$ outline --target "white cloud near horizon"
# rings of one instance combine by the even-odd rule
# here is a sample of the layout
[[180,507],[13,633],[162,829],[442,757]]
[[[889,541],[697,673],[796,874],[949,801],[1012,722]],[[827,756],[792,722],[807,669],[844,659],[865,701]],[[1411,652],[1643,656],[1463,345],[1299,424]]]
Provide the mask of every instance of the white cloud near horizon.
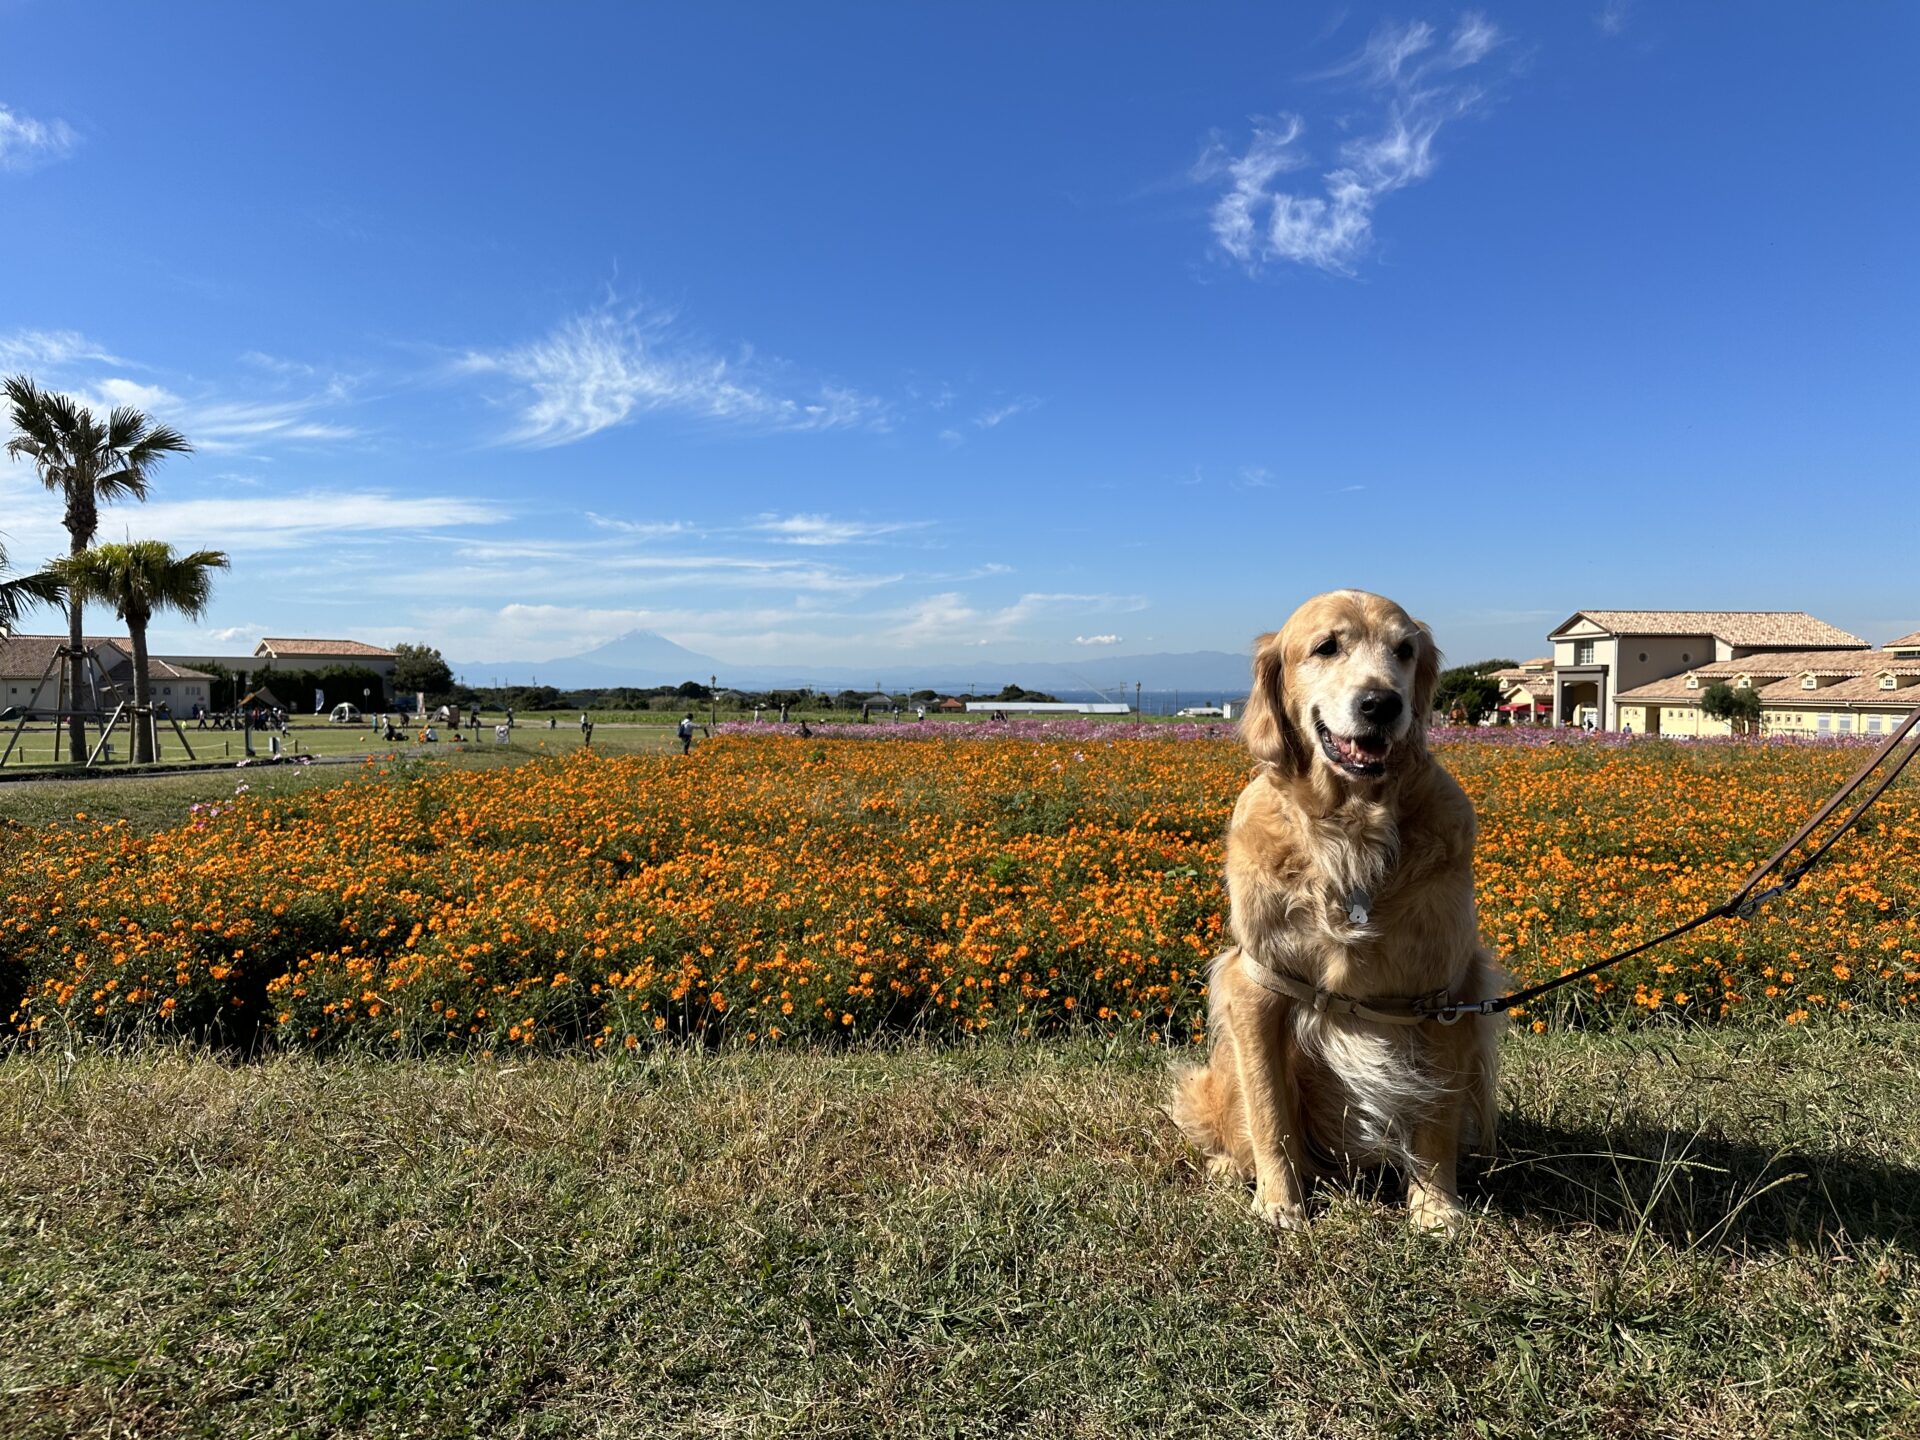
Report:
[[896,617],[898,622],[874,638],[880,642],[901,646],[945,643],[967,646],[981,646],[1016,639],[1021,628],[1049,613],[1092,613],[1131,612],[1146,609],[1149,601],[1138,595],[1089,594],[1031,592],[998,609],[977,609],[961,592],[949,591],[925,597],[904,608]]
[[80,136],[64,120],[54,119],[43,121],[16,111],[0,102],[0,172],[22,173],[64,158],[78,146]]
[[1112,633],[1087,636],[1075,636],[1073,643],[1077,645],[1102,647],[1120,644],[1123,638],[1119,635]]
[[886,426],[886,406],[878,399],[832,383],[792,388],[776,368],[757,364],[749,353],[731,361],[705,352],[676,335],[671,317],[607,305],[565,320],[539,341],[498,351],[469,350],[454,366],[458,374],[509,381],[518,420],[499,442],[528,449],[567,445],[650,413],[672,413],[767,430],[812,431]]
[[1504,41],[1498,27],[1477,12],[1466,12],[1443,44],[1425,21],[1380,27],[1359,54],[1330,74],[1353,78],[1384,107],[1375,124],[1339,145],[1336,165],[1320,176],[1319,193],[1285,179],[1314,165],[1304,145],[1307,120],[1291,111],[1257,121],[1245,149],[1236,155],[1216,137],[1192,170],[1196,182],[1228,182],[1209,213],[1212,236],[1217,249],[1251,274],[1282,260],[1349,277],[1372,247],[1374,213],[1384,197],[1430,177],[1437,162],[1434,142],[1445,125],[1478,109],[1485,100],[1485,89],[1463,77]]

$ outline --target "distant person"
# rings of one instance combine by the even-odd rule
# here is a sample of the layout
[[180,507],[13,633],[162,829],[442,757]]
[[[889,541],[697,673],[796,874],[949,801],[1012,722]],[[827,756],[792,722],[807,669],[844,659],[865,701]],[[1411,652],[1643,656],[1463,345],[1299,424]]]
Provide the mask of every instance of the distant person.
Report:
[[692,715],[687,713],[677,727],[677,737],[683,746],[683,755],[690,754],[694,731],[694,721]]
[[512,706],[506,706],[504,713],[504,723],[509,730],[513,727],[514,721],[514,714]]
[[798,734],[800,738],[811,738],[813,733],[803,717],[799,725]]
[[593,723],[588,713],[584,711],[581,714],[579,723],[583,745],[590,748],[593,728]]

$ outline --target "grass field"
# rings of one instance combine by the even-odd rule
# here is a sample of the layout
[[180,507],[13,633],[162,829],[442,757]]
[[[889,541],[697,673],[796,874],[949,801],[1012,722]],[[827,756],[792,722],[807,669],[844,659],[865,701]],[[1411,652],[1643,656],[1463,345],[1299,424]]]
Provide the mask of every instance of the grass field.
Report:
[[8,1437],[199,1436],[1135,1436],[1892,1436],[1920,1434],[1920,1036],[1899,1022],[1827,1021],[1797,1029],[1515,1034],[1507,1046],[1501,1156],[1465,1182],[1475,1219],[1456,1242],[1415,1235],[1386,1192],[1332,1190],[1307,1233],[1276,1238],[1250,1218],[1240,1189],[1204,1179],[1160,1113],[1164,1055],[1130,1040],[888,1047],[821,1054],[668,1047],[633,1057],[495,1063],[282,1058],[240,1067],[180,1049],[20,1057],[0,1068],[0,1423]]
[[[1323,1190],[1308,1232],[1277,1237],[1253,1222],[1243,1187],[1206,1179],[1160,1112],[1168,1062],[1198,1053],[1201,960],[1219,942],[1218,831],[1245,759],[1223,742],[715,740],[689,757],[614,749],[587,755],[411,749],[379,763],[0,787],[0,849],[15,903],[0,919],[0,971],[26,1000],[0,1078],[0,1436],[683,1435],[1920,1436],[1920,1034],[1906,1018],[1920,966],[1920,805],[1905,784],[1821,874],[1748,927],[1707,932],[1515,1025],[1505,1044],[1500,1148],[1465,1178],[1473,1222],[1452,1242],[1412,1233],[1389,1180]],[[1451,744],[1441,752],[1479,805],[1482,925],[1520,974],[1550,973],[1716,898],[1860,757],[1825,747],[1586,743]]]
[[[408,741],[389,743],[363,726],[334,726],[318,723],[295,723],[280,743],[287,757],[393,756],[397,754],[450,755],[505,750],[516,756],[543,753],[568,753],[582,746],[576,715],[548,728],[543,717],[535,723],[518,720],[507,746],[496,745],[493,723],[484,724],[477,736],[463,727],[461,744],[453,744],[450,726],[435,726],[439,739],[431,745],[417,738],[424,728],[416,723],[406,727]],[[114,762],[97,766],[92,773],[76,776],[74,767],[52,758],[55,738],[44,726],[27,731],[27,745],[16,750],[3,772],[6,777],[87,780],[123,776],[128,750],[124,736],[117,739]],[[245,737],[241,732],[187,729],[193,753],[190,757],[170,730],[162,729],[159,769],[192,767],[214,762],[235,765],[245,757]],[[673,742],[672,724],[597,721],[592,746],[608,753],[664,753]],[[257,731],[252,735],[256,758],[270,756],[270,733]],[[0,729],[0,745],[4,744],[5,729]]]

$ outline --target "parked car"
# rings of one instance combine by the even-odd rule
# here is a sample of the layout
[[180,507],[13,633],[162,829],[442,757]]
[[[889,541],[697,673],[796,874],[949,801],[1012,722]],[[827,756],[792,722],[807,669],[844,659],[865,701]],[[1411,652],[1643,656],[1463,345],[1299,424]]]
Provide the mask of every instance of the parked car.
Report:
[[361,724],[365,718],[359,708],[349,703],[342,703],[335,706],[329,714],[329,724]]

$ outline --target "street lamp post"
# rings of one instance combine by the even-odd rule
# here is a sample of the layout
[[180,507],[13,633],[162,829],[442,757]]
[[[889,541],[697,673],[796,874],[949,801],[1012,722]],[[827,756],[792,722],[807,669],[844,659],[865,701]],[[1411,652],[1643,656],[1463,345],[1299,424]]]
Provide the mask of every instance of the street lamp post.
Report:
[[717,676],[710,676],[709,696],[710,704],[710,715],[709,730],[717,721]]
[[1144,717],[1141,708],[1141,698],[1142,682],[1136,680],[1136,723],[1139,724],[1143,723]]

